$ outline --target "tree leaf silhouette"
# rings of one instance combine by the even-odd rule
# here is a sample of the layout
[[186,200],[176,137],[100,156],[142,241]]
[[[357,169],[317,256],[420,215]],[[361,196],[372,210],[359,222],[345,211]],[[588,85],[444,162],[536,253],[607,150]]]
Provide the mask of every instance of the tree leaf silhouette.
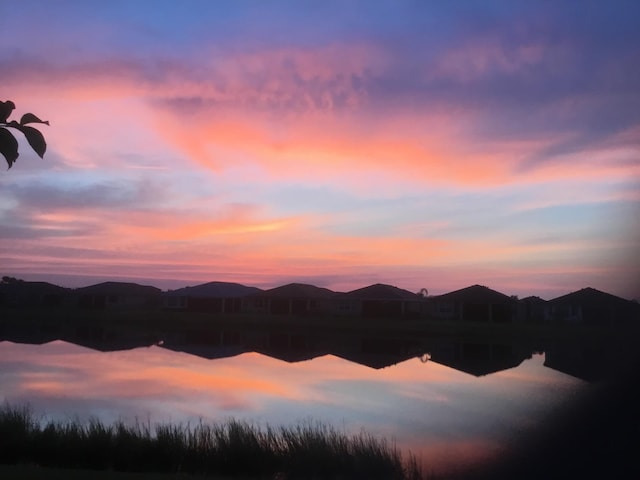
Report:
[[19,144],[14,134],[9,128],[13,128],[22,132],[31,147],[42,159],[47,149],[47,145],[43,134],[37,129],[27,125],[35,123],[50,125],[48,121],[43,121],[37,116],[31,113],[24,114],[21,118],[20,123],[14,120],[9,121],[9,117],[15,108],[14,102],[9,100],[5,101],[0,101],[0,152],[8,163],[10,169],[19,156],[18,148]]
[[5,127],[0,127],[0,152],[5,158],[8,164],[9,169],[17,159],[19,155],[18,152],[18,142],[11,133]]
[[38,130],[32,127],[27,126],[23,125],[12,125],[23,133],[27,140],[29,144],[38,155],[43,158],[45,152],[47,147],[45,139],[42,133]]
[[9,101],[0,101],[0,123],[5,123],[13,110],[15,109],[15,105],[12,101],[8,100]]
[[25,125],[31,123],[39,123],[49,125],[49,121],[44,121],[35,115],[31,113],[25,113],[21,118],[20,123],[21,125]]

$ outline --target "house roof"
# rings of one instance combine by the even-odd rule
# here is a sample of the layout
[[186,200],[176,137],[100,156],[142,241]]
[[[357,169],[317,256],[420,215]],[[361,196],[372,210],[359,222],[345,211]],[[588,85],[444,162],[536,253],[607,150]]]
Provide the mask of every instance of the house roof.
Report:
[[514,301],[511,297],[482,285],[473,285],[468,287],[440,295],[435,297],[436,300],[473,302],[484,303],[508,303]]
[[351,298],[373,300],[371,299],[390,300],[413,300],[421,298],[420,296],[412,292],[390,285],[377,283],[372,285],[348,292],[343,296]]
[[278,298],[329,298],[337,294],[335,292],[325,288],[317,287],[313,285],[298,283],[292,283],[285,285],[261,292],[266,296]]
[[31,295],[60,294],[70,291],[69,289],[46,282],[40,282],[18,281],[20,282],[6,283],[0,283],[0,292],[13,295],[22,295],[26,294]]
[[521,299],[520,298],[520,302],[529,303],[535,303],[539,304],[546,303],[547,301],[537,296],[529,296]]
[[75,293],[97,295],[157,295],[161,293],[161,290],[157,287],[141,285],[135,283],[123,282],[105,282],[85,287],[77,288]]
[[163,294],[169,296],[185,296],[199,298],[237,298],[262,292],[260,288],[247,286],[238,283],[226,282],[219,282],[215,281],[194,286],[190,286],[166,292]]
[[631,301],[616,296],[590,287],[588,287],[553,299],[548,302],[556,304],[561,303],[577,303],[585,306],[590,305],[604,305],[602,304],[628,306],[632,305]]

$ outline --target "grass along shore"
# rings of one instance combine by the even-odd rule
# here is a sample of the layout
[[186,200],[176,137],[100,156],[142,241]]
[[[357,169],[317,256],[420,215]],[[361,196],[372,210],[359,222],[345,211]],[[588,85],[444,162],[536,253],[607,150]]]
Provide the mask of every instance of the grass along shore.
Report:
[[136,423],[130,426],[122,422],[106,425],[95,419],[83,424],[76,421],[62,422],[40,422],[27,407],[17,407],[6,404],[0,408],[0,464],[107,471],[162,473],[211,477],[298,479],[332,478],[417,480],[423,478],[416,459],[412,454],[404,455],[384,439],[378,439],[364,432],[354,435],[342,433],[327,425],[306,423],[291,427],[260,427],[243,421],[231,420],[218,424],[199,423],[195,425],[151,424]]

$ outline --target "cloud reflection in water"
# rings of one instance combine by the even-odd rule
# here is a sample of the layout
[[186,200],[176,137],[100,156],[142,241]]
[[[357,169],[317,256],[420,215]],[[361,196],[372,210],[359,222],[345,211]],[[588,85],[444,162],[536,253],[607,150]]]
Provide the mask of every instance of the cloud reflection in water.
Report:
[[377,370],[330,355],[300,362],[289,363],[256,353],[246,353],[231,357],[211,360],[154,346],[114,352],[99,352],[60,341],[42,345],[26,345],[0,341],[0,382],[3,386],[2,399],[13,404],[29,403],[38,415],[57,420],[97,417],[106,422],[122,419],[126,421],[175,422],[220,421],[233,417],[263,424],[281,425],[310,420],[324,422],[357,433],[363,428],[370,433],[388,438],[399,447],[416,453],[431,471],[459,465],[463,457],[465,464],[492,458],[542,420],[547,413],[587,385],[582,381],[543,366],[543,357],[537,354],[516,368],[479,378],[433,362],[422,363],[417,357],[393,366]]

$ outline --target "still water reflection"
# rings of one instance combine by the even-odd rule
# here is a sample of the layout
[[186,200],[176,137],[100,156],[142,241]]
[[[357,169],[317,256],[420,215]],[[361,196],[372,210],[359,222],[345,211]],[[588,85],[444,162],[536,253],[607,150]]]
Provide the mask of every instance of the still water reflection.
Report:
[[327,334],[309,335],[266,332],[240,332],[208,338],[198,335],[169,335],[162,339],[128,338],[120,333],[96,332],[63,340],[39,339],[44,344],[28,344],[26,338],[6,335],[0,345],[0,400],[15,404],[29,403],[36,414],[55,420],[99,418],[107,423],[120,418],[126,421],[175,422],[220,421],[232,417],[261,424],[288,425],[303,421],[320,421],[350,432],[366,431],[393,440],[398,447],[413,451],[429,470],[439,471],[493,459],[524,439],[555,410],[593,388],[576,365],[585,364],[584,348],[548,345],[545,354],[520,342],[457,337],[395,338],[387,333],[381,337]]

